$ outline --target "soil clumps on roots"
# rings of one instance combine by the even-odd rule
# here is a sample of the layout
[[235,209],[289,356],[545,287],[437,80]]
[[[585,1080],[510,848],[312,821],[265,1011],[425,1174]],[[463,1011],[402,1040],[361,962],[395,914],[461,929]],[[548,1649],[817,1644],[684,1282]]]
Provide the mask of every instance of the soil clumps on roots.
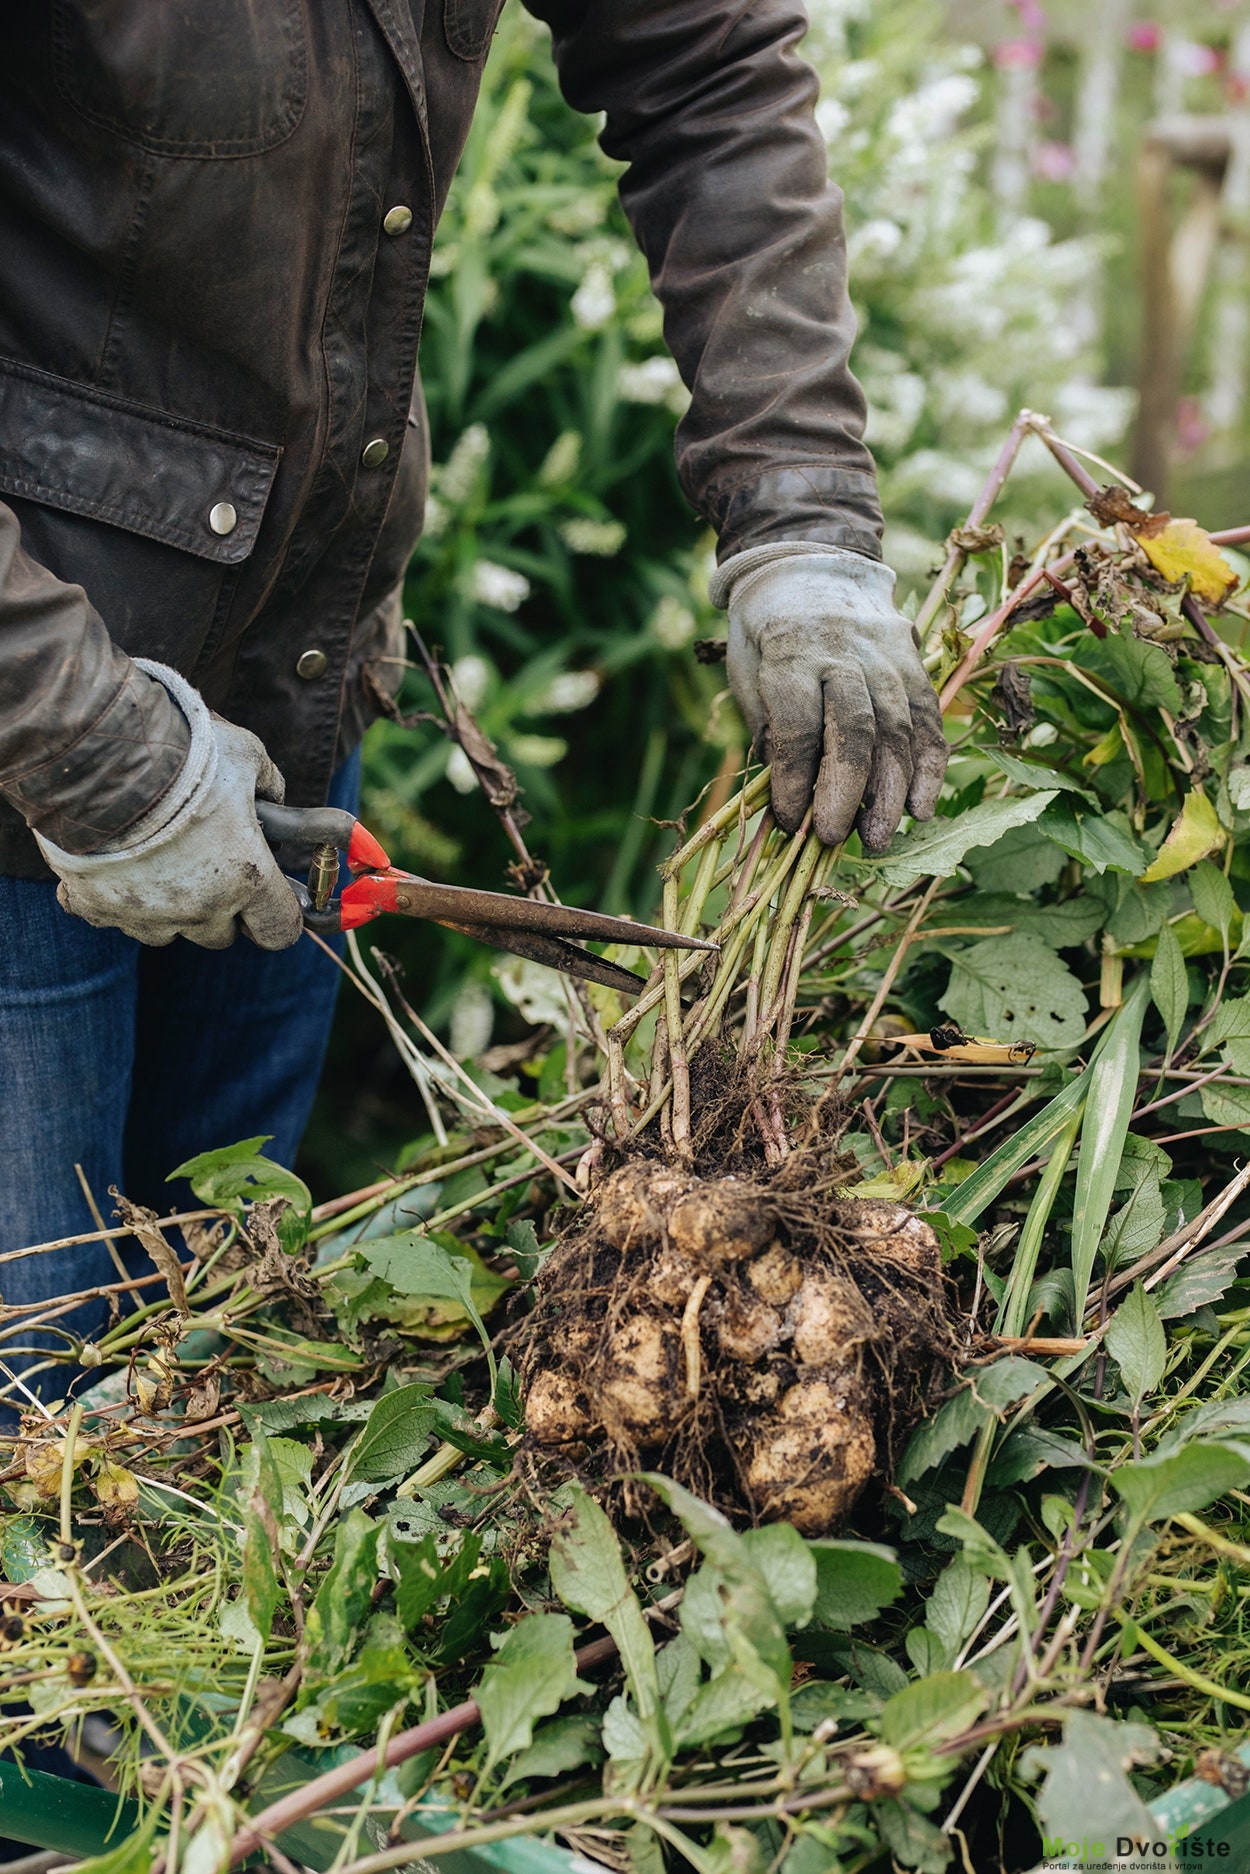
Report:
[[589,1481],[606,1479],[643,1463],[663,1470],[740,1521],[788,1520],[809,1536],[827,1533],[842,1521],[875,1471],[889,1468],[899,1428],[922,1407],[925,1377],[952,1352],[937,1239],[929,1225],[903,1205],[838,1195],[845,1173],[829,1164],[829,1147],[812,1144],[773,1169],[730,1170],[719,1153],[704,1170],[652,1157],[630,1157],[600,1181],[541,1269],[522,1360],[529,1446]]

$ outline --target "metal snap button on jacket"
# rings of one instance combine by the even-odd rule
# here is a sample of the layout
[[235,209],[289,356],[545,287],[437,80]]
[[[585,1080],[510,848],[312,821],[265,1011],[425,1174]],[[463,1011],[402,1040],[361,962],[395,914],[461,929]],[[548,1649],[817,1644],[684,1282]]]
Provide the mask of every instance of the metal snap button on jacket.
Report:
[[311,680],[319,677],[326,671],[328,664],[327,654],[319,648],[311,648],[302,652],[298,658],[295,667],[297,675],[301,678]]
[[389,442],[382,438],[375,438],[368,443],[362,451],[361,460],[363,465],[370,468],[378,466],[385,461],[390,452]]
[[383,219],[382,226],[385,233],[389,236],[398,236],[404,234],[412,224],[413,214],[409,207],[403,204],[394,206],[388,210]]
[[209,526],[214,533],[220,536],[226,536],[233,532],[237,524],[238,516],[235,506],[226,500],[213,506],[208,516]]

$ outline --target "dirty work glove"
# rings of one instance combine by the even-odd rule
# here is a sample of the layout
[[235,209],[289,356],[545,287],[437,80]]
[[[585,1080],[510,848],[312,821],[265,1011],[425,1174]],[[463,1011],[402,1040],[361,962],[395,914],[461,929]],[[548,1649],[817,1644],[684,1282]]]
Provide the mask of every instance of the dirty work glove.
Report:
[[893,607],[894,575],[886,566],[857,553],[821,543],[791,541],[744,550],[717,569],[709,585],[713,604],[728,609],[728,679],[762,758],[772,762],[772,803],[777,822],[788,832],[796,829],[811,804],[815,831],[825,844],[839,844],[857,825],[866,852],[879,854],[889,845],[905,807],[917,820],[931,818],[945,773],[946,747],[936,695],[921,662],[912,626]]
[[263,949],[282,949],[294,943],[302,932],[301,910],[263,838],[254,810],[256,797],[282,802],[285,787],[281,775],[256,736],[211,714],[196,690],[172,669],[140,657],[134,662],[167,689],[191,725],[191,742],[184,767],[166,796],[120,838],[89,854],[70,854],[36,833],[42,853],[61,881],[57,895],[62,907],[95,926],[114,927],[148,945],[166,945],[180,934],[206,949],[225,949],[242,929]]

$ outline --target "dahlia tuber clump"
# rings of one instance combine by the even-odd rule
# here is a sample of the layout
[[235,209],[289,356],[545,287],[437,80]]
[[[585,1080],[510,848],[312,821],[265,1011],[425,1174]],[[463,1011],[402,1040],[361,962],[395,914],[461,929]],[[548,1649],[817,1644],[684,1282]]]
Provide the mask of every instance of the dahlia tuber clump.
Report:
[[894,1429],[925,1369],[949,1346],[938,1243],[930,1226],[902,1205],[844,1197],[793,1157],[778,1176],[701,1175],[655,1159],[631,1158],[603,1180],[541,1271],[524,1361],[529,1446],[586,1475],[608,1477],[645,1461],[692,1485],[741,1520],[788,1520],[807,1535],[825,1534],[842,1522],[873,1473],[887,1463]]

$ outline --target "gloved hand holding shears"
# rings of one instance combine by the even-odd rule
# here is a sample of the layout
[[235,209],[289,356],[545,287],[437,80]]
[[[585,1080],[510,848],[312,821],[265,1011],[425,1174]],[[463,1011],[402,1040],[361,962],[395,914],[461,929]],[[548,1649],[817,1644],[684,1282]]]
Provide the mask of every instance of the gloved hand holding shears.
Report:
[[[288,876],[308,929],[324,935],[354,929],[389,911],[433,921],[490,945],[633,996],[643,988],[645,979],[584,949],[572,939],[695,950],[714,950],[716,946],[702,939],[633,922],[628,919],[507,894],[441,884],[395,868],[381,845],[351,813],[335,808],[297,809],[258,799],[255,812],[270,846],[309,853],[307,883]],[[335,898],[340,852],[345,856],[351,880]]]

